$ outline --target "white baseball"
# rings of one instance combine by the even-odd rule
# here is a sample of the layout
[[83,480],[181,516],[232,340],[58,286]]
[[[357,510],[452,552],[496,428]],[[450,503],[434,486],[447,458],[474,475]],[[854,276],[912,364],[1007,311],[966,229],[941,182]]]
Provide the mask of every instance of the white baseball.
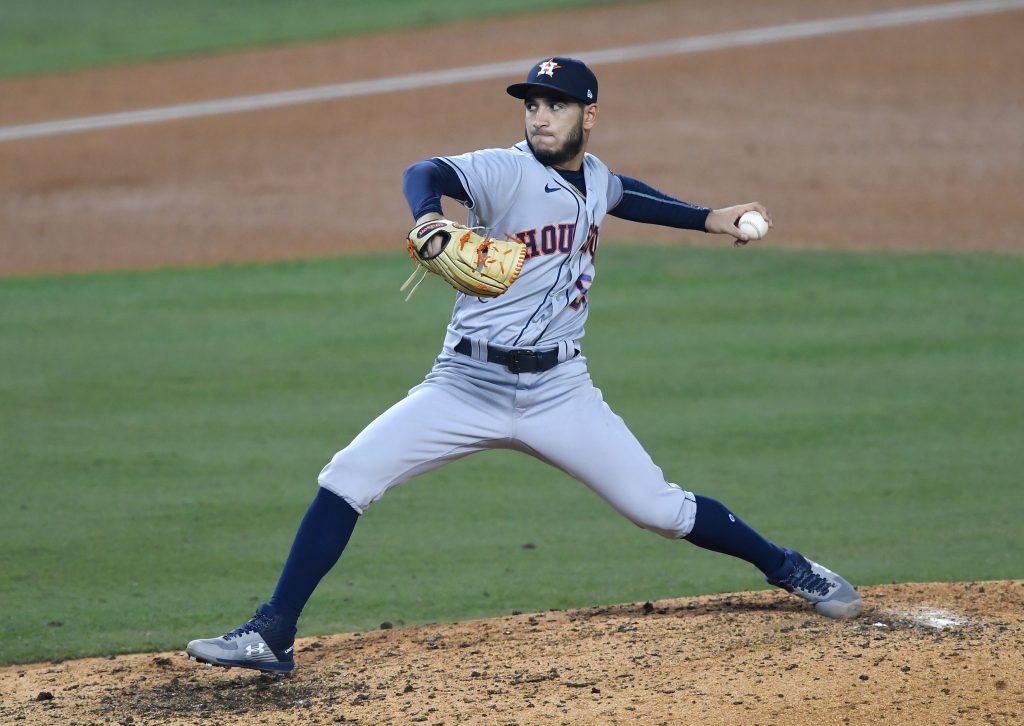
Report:
[[758,240],[763,238],[767,235],[769,227],[767,222],[759,212],[753,210],[744,213],[739,219],[738,224],[738,228],[747,235],[749,240]]

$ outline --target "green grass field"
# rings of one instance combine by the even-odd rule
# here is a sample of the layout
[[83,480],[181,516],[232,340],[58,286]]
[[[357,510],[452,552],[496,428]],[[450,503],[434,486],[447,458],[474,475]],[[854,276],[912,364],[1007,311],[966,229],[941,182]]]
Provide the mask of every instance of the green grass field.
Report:
[[285,3],[274,0],[148,0],[4,0],[0,5],[0,77],[211,52],[221,50],[355,35],[517,13],[536,12],[566,7],[620,3],[630,0],[490,0],[484,4],[473,0],[294,0]]
[[[240,623],[271,590],[323,463],[368,422],[420,380],[439,348],[452,297],[442,282],[431,278],[407,305],[397,290],[409,263],[398,253],[285,264],[0,280],[0,458],[2,462],[0,663],[182,646],[192,637],[214,635]],[[631,247],[604,244],[585,346],[595,380],[672,480],[725,501],[765,534],[825,561],[860,583],[1021,577],[1024,455],[1024,258],[996,256],[900,255]],[[757,572],[743,563],[644,532],[623,520],[577,482],[520,454],[492,453],[470,458],[405,485],[371,509],[358,526],[349,550],[315,595],[303,622],[303,634],[373,628],[383,621],[409,624],[761,587]]]

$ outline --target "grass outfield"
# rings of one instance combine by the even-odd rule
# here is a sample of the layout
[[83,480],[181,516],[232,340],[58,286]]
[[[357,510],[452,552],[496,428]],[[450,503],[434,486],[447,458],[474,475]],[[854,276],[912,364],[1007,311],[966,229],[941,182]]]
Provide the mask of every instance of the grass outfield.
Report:
[[[271,590],[323,463],[368,422],[422,378],[439,347],[452,296],[440,280],[428,280],[407,305],[396,290],[410,268],[402,253],[297,263],[0,281],[0,459],[2,463],[0,663],[183,646],[192,637],[215,635],[242,622]],[[617,246],[604,244],[585,346],[594,379],[673,480],[721,499],[764,533],[826,562],[860,583],[1021,577],[1024,455],[1024,258],[995,256],[907,255]],[[764,584],[752,567],[644,532],[622,519],[577,482],[522,455],[491,452],[445,467],[390,494],[363,518],[344,557],[315,595],[302,625],[304,634],[479,617],[497,614],[755,588]]]
[[456,21],[577,6],[619,4],[631,0],[490,0],[484,4],[475,0],[376,0],[294,0],[285,3],[278,0],[181,0],[159,2],[134,0],[3,0],[0,12],[0,77],[178,56],[237,48],[348,36]]

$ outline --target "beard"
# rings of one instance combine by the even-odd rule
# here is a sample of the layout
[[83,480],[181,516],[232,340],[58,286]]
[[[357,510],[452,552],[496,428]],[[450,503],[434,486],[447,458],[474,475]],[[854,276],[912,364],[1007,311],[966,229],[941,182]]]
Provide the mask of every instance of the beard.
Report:
[[538,150],[531,144],[528,131],[526,135],[527,144],[537,160],[546,166],[557,166],[565,163],[575,158],[580,152],[584,143],[582,115],[577,125],[570,131],[568,136],[560,148],[545,150]]

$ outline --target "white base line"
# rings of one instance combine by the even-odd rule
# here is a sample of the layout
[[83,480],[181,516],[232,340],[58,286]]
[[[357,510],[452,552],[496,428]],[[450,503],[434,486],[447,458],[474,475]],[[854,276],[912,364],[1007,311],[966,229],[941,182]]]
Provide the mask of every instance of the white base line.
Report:
[[[398,91],[421,89],[517,75],[536,62],[535,57],[503,62],[270,93],[220,99],[123,112],[12,126],[0,127],[0,142],[167,121],[258,110]],[[582,58],[591,64],[607,64],[824,36],[856,31],[975,16],[1024,8],[1024,0],[964,0],[944,4],[915,7],[866,15],[811,21],[570,54]]]

